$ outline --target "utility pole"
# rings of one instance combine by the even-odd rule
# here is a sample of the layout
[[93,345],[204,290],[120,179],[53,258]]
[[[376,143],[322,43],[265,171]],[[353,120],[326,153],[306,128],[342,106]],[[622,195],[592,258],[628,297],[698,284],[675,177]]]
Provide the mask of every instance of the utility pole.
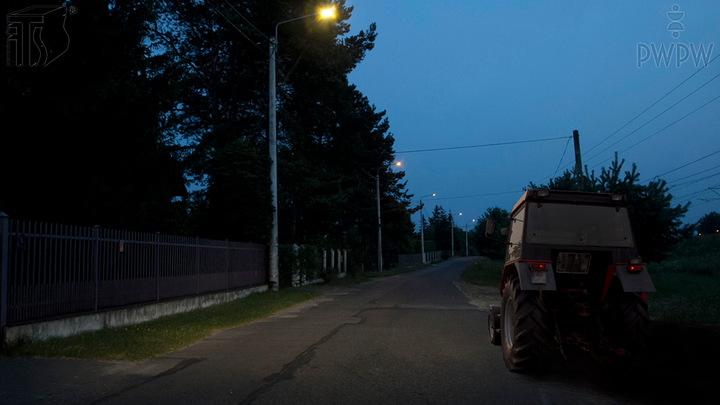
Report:
[[277,43],[277,25],[276,28],[276,36],[270,40],[269,59],[269,130],[268,134],[269,148],[269,155],[271,162],[270,175],[273,212],[273,219],[269,257],[270,288],[274,291],[279,291],[279,278],[278,231],[278,209],[277,186],[277,156],[276,152],[277,144],[276,101],[276,67]]
[[475,222],[475,219],[471,219],[473,220],[466,222],[466,257],[470,256],[469,255],[469,246],[468,231],[468,227],[467,225],[472,222]]
[[573,133],[575,156],[576,163],[575,166],[575,171],[578,188],[579,191],[582,191],[583,187],[582,180],[582,168],[580,147],[579,134],[578,130],[574,130]]
[[450,212],[449,214],[450,223],[451,237],[451,257],[454,257],[454,221],[452,216]]
[[425,261],[424,240],[424,224],[423,207],[422,200],[420,200],[421,221],[420,226],[421,224],[421,263],[425,265]]
[[379,172],[379,167],[376,171],[376,184],[377,206],[377,214],[378,236],[378,269],[381,273],[383,271],[382,254],[382,247],[381,224],[380,198]]

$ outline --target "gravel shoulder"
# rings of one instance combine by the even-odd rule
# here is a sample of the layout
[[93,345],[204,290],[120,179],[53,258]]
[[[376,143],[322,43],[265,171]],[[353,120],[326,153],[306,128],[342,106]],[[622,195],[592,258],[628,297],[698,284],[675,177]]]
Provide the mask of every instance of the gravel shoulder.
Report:
[[467,283],[461,280],[458,280],[453,282],[456,287],[469,299],[471,304],[477,306],[482,311],[486,311],[490,305],[499,305],[501,301],[501,297],[497,287],[481,286]]

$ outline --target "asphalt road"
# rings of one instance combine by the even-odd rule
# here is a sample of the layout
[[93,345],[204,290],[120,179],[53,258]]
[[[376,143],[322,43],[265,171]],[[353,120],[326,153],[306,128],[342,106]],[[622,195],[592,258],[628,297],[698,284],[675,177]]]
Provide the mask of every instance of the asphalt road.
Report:
[[717,384],[720,337],[719,329],[653,323],[651,343],[644,361],[625,373],[614,373],[596,366],[585,352],[573,352],[571,361],[549,360],[539,373],[514,375],[505,368],[499,347],[491,345],[486,336],[486,315],[454,285],[469,259],[459,258],[418,272],[368,282],[353,288],[322,288],[323,298],[292,308],[262,321],[218,333],[187,348],[153,360],[134,363],[84,361],[60,359],[0,359],[0,404],[62,403],[73,404],[509,404],[628,404],[716,403],[714,391]]

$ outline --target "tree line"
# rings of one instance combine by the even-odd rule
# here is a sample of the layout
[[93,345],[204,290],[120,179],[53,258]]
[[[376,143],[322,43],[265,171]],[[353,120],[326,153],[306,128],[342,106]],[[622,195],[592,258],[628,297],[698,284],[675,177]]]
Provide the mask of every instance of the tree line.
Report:
[[[318,4],[304,0],[231,0],[225,1],[75,0],[76,15],[66,15],[65,28],[69,38],[67,52],[46,67],[4,67],[0,81],[0,115],[10,126],[0,151],[0,169],[5,179],[0,196],[0,209],[12,217],[47,221],[261,243],[268,243],[272,218],[268,148],[268,89],[269,37],[274,36],[276,23],[317,12]],[[307,18],[282,25],[278,32],[279,51],[276,57],[278,129],[278,209],[281,244],[301,244],[350,249],[356,261],[376,258],[377,221],[375,183],[379,177],[383,232],[383,251],[389,258],[412,249],[412,211],[403,171],[390,170],[394,157],[394,140],[387,118],[346,77],[373,48],[377,35],[375,23],[352,35],[348,21],[354,9],[337,0],[335,20]],[[34,5],[32,1],[3,1],[4,14]],[[14,59],[16,50],[3,43],[2,60]]]
[[[608,168],[602,167],[598,177],[594,171],[589,173],[586,166],[584,174],[576,176],[568,170],[544,184],[537,185],[530,182],[528,188],[555,190],[566,190],[620,194],[626,195],[628,200],[628,212],[639,252],[646,261],[659,261],[667,257],[673,247],[683,240],[692,236],[696,229],[708,230],[718,223],[716,213],[708,214],[695,224],[683,224],[682,219],[689,209],[690,201],[683,205],[672,205],[672,195],[666,181],[658,178],[643,184],[638,180],[640,176],[636,164],[632,164],[630,170],[623,171],[625,160],[618,161],[617,157]],[[477,226],[475,243],[479,254],[494,258],[505,258],[505,244],[484,237],[484,229],[487,219],[494,219],[498,229],[509,226],[509,211],[499,207],[491,207],[484,212]]]
[[[683,224],[681,220],[687,212],[690,204],[676,205],[671,204],[672,196],[665,180],[655,179],[643,185],[639,181],[640,175],[634,163],[629,170],[623,171],[625,160],[620,161],[616,160],[607,168],[602,167],[599,176],[592,172],[576,176],[568,170],[544,184],[529,183],[528,188],[555,190],[562,190],[624,194],[628,199],[628,210],[638,250],[646,261],[659,261],[667,257],[673,247],[683,240],[692,236],[694,232],[701,234],[717,234],[720,227],[720,214],[713,212],[706,214],[696,224]],[[470,253],[496,259],[505,259],[506,246],[503,240],[485,238],[485,228],[488,218],[496,222],[496,229],[508,227],[510,212],[502,207],[488,207],[483,212],[468,234],[470,247]],[[440,206],[435,206],[425,229],[426,250],[451,250],[450,227],[453,225],[456,248],[460,245],[461,255],[465,254],[465,245],[464,232],[461,227],[454,226],[452,216]]]

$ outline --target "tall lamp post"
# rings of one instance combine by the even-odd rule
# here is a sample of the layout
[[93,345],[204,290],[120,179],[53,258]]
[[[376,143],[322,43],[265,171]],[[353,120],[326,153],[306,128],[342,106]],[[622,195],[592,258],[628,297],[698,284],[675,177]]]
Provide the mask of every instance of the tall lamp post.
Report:
[[454,257],[454,219],[452,219],[452,216],[450,212],[449,211],[449,215],[451,219],[450,223],[451,237],[451,257]]
[[424,224],[423,207],[422,198],[429,197],[433,197],[437,194],[434,193],[433,194],[422,196],[420,199],[421,222],[421,261],[424,265],[426,262],[424,252],[425,254],[424,247]]
[[[377,209],[377,214],[378,236],[378,269],[381,273],[383,271],[382,248],[381,216],[380,197],[379,168],[377,168],[375,177],[376,181],[376,187]],[[394,166],[401,166],[401,162],[396,162]]]
[[469,255],[469,249],[468,232],[467,225],[472,222],[474,222],[477,220],[473,219],[471,221],[467,221],[466,224],[466,257],[470,256]]
[[[451,231],[451,256],[454,256],[454,217],[451,221],[450,225]],[[460,216],[464,215],[460,212],[460,213],[457,214]],[[451,217],[451,212],[450,215]]]
[[275,35],[270,41],[269,64],[269,154],[271,161],[271,168],[270,172],[273,212],[273,221],[270,245],[269,265],[270,269],[270,283],[274,291],[279,290],[278,249],[278,211],[277,188],[277,132],[276,109],[276,58],[278,47],[278,29],[279,25],[314,16],[319,14],[323,18],[330,18],[334,17],[334,9],[324,9],[312,14],[280,22],[275,27]]

